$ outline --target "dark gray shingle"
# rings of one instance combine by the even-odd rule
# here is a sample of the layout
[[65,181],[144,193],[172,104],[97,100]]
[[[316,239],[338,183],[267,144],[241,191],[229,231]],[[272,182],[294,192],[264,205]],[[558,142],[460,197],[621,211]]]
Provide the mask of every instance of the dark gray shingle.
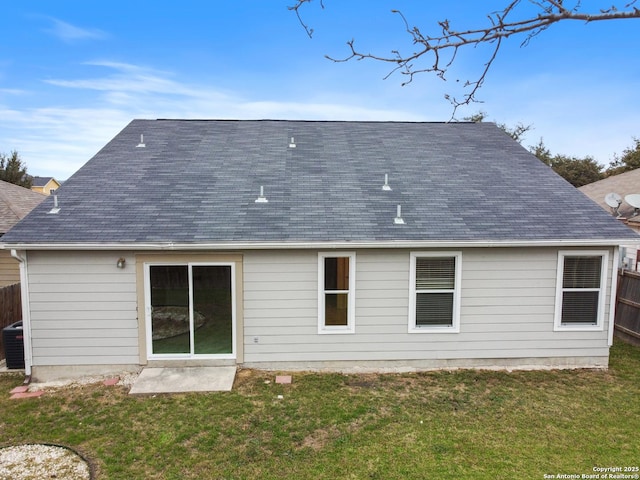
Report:
[[[61,213],[49,216],[53,198],[45,202],[2,239],[7,243],[158,242],[191,243],[242,242],[372,241],[376,240],[485,241],[593,240],[635,238],[635,234],[599,208],[494,125],[486,123],[418,123],[386,122],[134,120],[58,190]],[[399,203],[407,225],[398,226],[392,223]],[[265,204],[255,204],[261,184],[269,201]],[[390,176],[391,193],[381,190],[385,172]],[[142,133],[146,148],[137,148]],[[290,137],[295,137],[296,148],[289,148]]]

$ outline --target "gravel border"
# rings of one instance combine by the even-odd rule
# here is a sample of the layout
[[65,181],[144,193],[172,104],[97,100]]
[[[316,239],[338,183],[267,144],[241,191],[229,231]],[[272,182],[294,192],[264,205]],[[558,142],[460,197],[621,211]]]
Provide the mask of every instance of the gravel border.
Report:
[[0,480],[39,480],[49,478],[71,480],[93,480],[93,474],[89,463],[82,455],[68,447],[48,444],[25,444],[0,448]]
[[[93,465],[81,454],[68,446],[42,443],[33,444],[11,445],[0,445],[0,480],[34,480],[53,479],[76,480],[93,480],[95,475]],[[29,391],[69,389],[102,382],[105,380],[117,377],[118,381],[117,385],[129,387],[134,383],[139,373],[126,371],[109,374],[86,376],[47,382],[34,382],[29,385]]]

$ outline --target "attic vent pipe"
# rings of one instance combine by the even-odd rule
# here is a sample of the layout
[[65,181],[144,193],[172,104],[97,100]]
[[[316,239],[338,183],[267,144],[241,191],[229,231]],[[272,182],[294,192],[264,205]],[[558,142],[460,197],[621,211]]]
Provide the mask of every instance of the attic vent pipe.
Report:
[[255,201],[255,203],[268,203],[268,199],[264,196],[264,187],[262,186],[260,186],[260,193],[258,197]]
[[144,139],[142,133],[140,136],[140,143],[135,147],[138,148],[145,148],[146,146],[144,142]]
[[401,205],[397,205],[397,214],[395,218],[394,219],[394,224],[405,224],[405,222],[402,217],[401,214]]
[[54,201],[54,207],[47,213],[50,214],[55,214],[59,213],[60,209],[58,201],[57,194],[54,193],[53,195]]
[[291,137],[289,145],[289,148],[296,148],[296,145],[294,137]]
[[386,191],[390,191],[392,190],[388,182],[389,177],[388,174],[385,174],[385,182],[383,186],[382,185],[382,190]]

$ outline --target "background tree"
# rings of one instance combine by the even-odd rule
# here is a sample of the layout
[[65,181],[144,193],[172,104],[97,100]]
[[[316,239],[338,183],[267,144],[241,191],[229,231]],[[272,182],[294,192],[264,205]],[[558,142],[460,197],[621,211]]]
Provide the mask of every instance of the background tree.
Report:
[[8,156],[0,153],[0,180],[15,184],[23,187],[30,188],[32,183],[32,178],[27,173],[27,167],[20,158],[18,152],[14,151]]
[[[407,78],[403,85],[411,82],[417,74],[432,73],[445,80],[447,72],[454,62],[459,51],[466,47],[491,46],[487,60],[477,78],[465,81],[466,93],[460,98],[444,95],[453,105],[453,117],[458,107],[476,101],[476,94],[484,82],[487,74],[498,54],[503,42],[514,35],[524,37],[520,45],[526,46],[530,40],[554,24],[573,20],[588,23],[612,20],[640,18],[640,9],[636,5],[636,0],[602,0],[588,2],[561,0],[505,0],[503,9],[488,13],[476,28],[458,29],[447,19],[439,20],[433,27],[433,33],[428,33],[418,26],[412,26],[402,13],[396,10],[391,10],[400,17],[406,32],[416,50],[408,54],[393,48],[388,55],[379,55],[365,52],[355,45],[355,39],[347,42],[351,53],[343,59],[328,58],[338,62],[368,59],[388,63],[391,67],[390,75],[398,71]],[[313,2],[313,0],[295,0],[295,4],[288,8],[295,12],[299,21],[309,36],[313,36],[313,31],[303,19],[300,10],[303,5]],[[323,0],[318,0],[319,4],[324,8]]]
[[553,158],[550,151],[544,144],[542,139],[540,139],[538,144],[534,146],[529,147],[530,152],[532,153],[539,159],[548,166],[552,166],[552,162]]
[[563,155],[555,155],[551,160],[551,168],[566,180],[576,187],[579,187],[597,181],[603,178],[602,168],[604,167],[591,157],[579,158],[571,157]]
[[[601,165],[591,157],[579,158],[558,154],[552,155],[550,151],[544,144],[541,138],[536,146],[529,146],[529,151],[575,187],[579,187],[600,180],[605,176],[603,172],[603,166]],[[531,130],[533,126],[519,123],[513,128],[505,124],[496,122],[496,125],[517,141],[522,143],[524,134]],[[463,119],[466,121],[479,122],[484,121],[487,116],[485,112],[481,111]],[[638,166],[640,166],[640,141],[636,139],[636,149],[631,152],[637,155]],[[624,152],[630,152],[630,149]]]
[[640,168],[640,138],[634,138],[635,145],[624,150],[621,156],[615,155],[614,160],[606,171],[606,175],[609,176],[615,175],[639,168]]
[[578,158],[560,154],[552,155],[550,151],[544,144],[541,138],[538,144],[529,148],[531,152],[544,163],[552,168],[559,175],[576,187],[579,187],[597,181],[604,178],[603,166],[591,157]]
[[[496,126],[501,129],[506,133],[512,138],[520,143],[524,140],[524,135],[532,129],[532,125],[525,125],[521,123],[516,124],[514,127],[510,127],[503,123],[497,123],[496,121]],[[470,116],[462,118],[464,121],[475,122],[483,122],[487,117],[487,113],[480,111]]]

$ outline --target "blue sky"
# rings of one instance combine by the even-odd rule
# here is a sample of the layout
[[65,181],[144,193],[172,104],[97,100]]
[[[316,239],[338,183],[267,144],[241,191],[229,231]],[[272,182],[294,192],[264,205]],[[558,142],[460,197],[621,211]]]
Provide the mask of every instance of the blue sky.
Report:
[[[412,50],[400,19],[391,9],[401,10],[411,24],[435,33],[438,20],[449,19],[454,26],[471,27],[486,22],[486,14],[504,5],[506,1],[324,0],[324,11],[317,0],[300,12],[316,32],[310,40],[288,7],[294,0],[195,1],[111,0],[107,3],[82,0],[32,0],[16,2],[4,1],[0,6],[3,34],[0,43],[0,152],[18,151],[32,174],[67,179],[133,118],[238,118],[445,121],[451,117],[451,107],[443,98],[445,92],[461,96],[460,86],[479,72],[488,52],[483,47],[461,52],[447,83],[432,76],[418,77],[412,84],[402,87],[403,77],[397,73],[384,80],[390,66],[370,61],[334,63],[324,58],[326,54],[337,57],[349,54],[345,42],[353,38],[362,50],[385,54],[393,49]],[[484,102],[458,111],[458,119],[482,111],[498,123],[533,125],[523,145],[535,145],[541,137],[551,152],[579,156],[590,155],[604,165],[640,136],[640,19],[587,25],[580,23],[555,25],[521,49],[521,36],[506,42],[478,97]],[[604,6],[596,0],[583,0],[583,6]]]

